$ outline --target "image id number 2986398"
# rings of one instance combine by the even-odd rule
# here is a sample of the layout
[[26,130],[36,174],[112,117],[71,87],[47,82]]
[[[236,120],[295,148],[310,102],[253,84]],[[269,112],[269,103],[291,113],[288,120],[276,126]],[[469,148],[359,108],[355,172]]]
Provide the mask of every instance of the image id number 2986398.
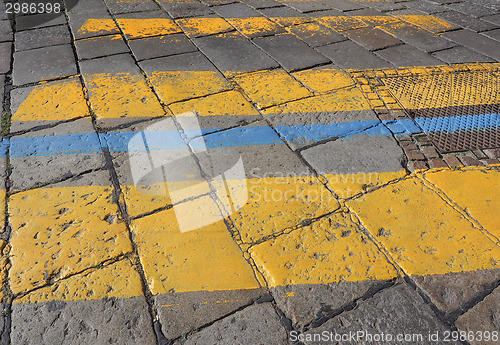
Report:
[[60,13],[62,10],[62,6],[59,1],[29,2],[19,1],[21,2],[11,3],[9,2],[5,4],[5,9],[6,13],[11,14],[43,14]]

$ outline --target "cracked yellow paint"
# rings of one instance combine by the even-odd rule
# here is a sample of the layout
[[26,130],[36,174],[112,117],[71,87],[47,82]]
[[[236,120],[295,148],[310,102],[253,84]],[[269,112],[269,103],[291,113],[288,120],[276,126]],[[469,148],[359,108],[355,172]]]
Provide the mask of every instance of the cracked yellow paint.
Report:
[[76,186],[74,187],[46,187],[13,194],[9,201],[9,218],[12,225],[11,252],[12,267],[9,272],[11,288],[14,293],[24,292],[83,270],[124,253],[133,251],[125,224],[118,217],[118,207],[113,202],[111,186]]
[[438,188],[482,225],[489,232],[496,237],[496,241],[500,242],[500,199],[497,192],[500,191],[500,173],[497,169],[475,168],[465,168],[461,170],[449,171],[447,170],[429,173],[425,174],[425,178]]
[[317,93],[323,93],[352,86],[355,84],[354,80],[346,73],[339,69],[311,69],[293,73],[293,75],[305,85]]
[[176,21],[181,27],[186,34],[191,37],[196,37],[215,34],[222,33],[234,30],[234,27],[230,25],[227,21],[221,18],[189,18],[185,19],[179,19]]
[[174,114],[181,114],[195,110],[199,115],[204,116],[259,116],[258,112],[238,91],[228,91],[193,100],[172,104],[170,108]]
[[391,16],[355,16],[357,19],[361,20],[367,24],[371,26],[375,26],[384,25],[386,24],[398,22],[399,20]]
[[6,190],[2,188],[4,188],[4,186],[0,186],[0,202],[3,207],[1,208],[0,213],[0,228],[3,229],[5,222],[5,206],[6,194]]
[[457,29],[457,27],[451,24],[446,21],[436,17],[429,15],[396,15],[394,16],[406,22],[408,22],[436,34],[455,29]]
[[313,19],[306,17],[308,16],[304,16],[302,17],[269,17],[272,21],[277,23],[282,26],[286,27],[288,26],[295,25],[307,22],[312,20]]
[[233,78],[243,89],[250,99],[254,102],[261,108],[263,108],[310,96],[313,94],[303,86],[286,72],[284,70],[278,69],[279,70],[263,71],[237,76]]
[[352,30],[369,26],[361,20],[353,16],[330,16],[326,17],[319,17],[315,19],[324,25],[329,27],[337,31],[341,31]]
[[401,266],[406,273],[410,275],[444,274],[453,272],[471,271],[485,269],[500,268],[500,248],[469,221],[447,203],[437,194],[425,186],[421,180],[414,177],[372,192],[346,203],[348,207],[356,213],[364,225],[385,248],[396,263]]
[[[6,280],[8,267],[7,268],[8,262],[8,255],[10,255],[10,247],[5,240],[0,239],[0,282],[2,282],[2,286]],[[5,295],[4,294],[5,290],[3,285],[0,289],[0,302],[3,302],[4,300]]]
[[166,35],[174,33],[179,33],[183,31],[180,28],[172,19],[164,18],[133,19],[121,18],[116,21],[122,29],[125,35],[130,39],[134,39],[160,35]]
[[350,111],[372,109],[362,92],[356,87],[337,90],[331,93],[307,98],[301,100],[290,102],[286,104],[272,107],[265,109],[262,113],[269,114],[294,113],[332,112],[339,111]]
[[12,121],[47,121],[68,120],[88,116],[89,112],[87,104],[84,98],[83,89],[79,78],[71,78],[69,79],[51,82],[35,86],[35,87],[12,115]]
[[165,104],[170,104],[175,102],[187,100],[191,98],[203,96],[229,90],[232,88],[228,81],[217,71],[165,71],[161,72],[153,72],[149,79],[162,100]]
[[250,18],[227,18],[228,23],[229,22],[240,31],[243,35],[250,36],[258,34],[273,34],[279,31],[281,27],[277,24],[265,17],[252,17]]
[[111,32],[116,32],[118,29],[115,22],[111,19],[104,19],[88,18],[84,23],[78,30],[78,33],[81,34],[96,33],[94,34],[100,35],[105,34]]
[[163,109],[156,97],[147,84],[146,81],[142,75],[134,75],[127,73],[123,73],[111,74],[104,73],[100,74],[88,74],[84,76],[89,92],[89,99],[94,112],[98,118],[124,118],[147,117],[157,117],[166,115]]
[[270,287],[301,284],[326,284],[335,282],[391,279],[397,277],[397,272],[372,241],[362,234],[357,225],[353,223],[348,214],[342,213],[337,213],[331,216],[320,219],[311,225],[251,247],[249,251],[259,270],[264,276]]
[[[173,292],[250,289],[259,287],[251,265],[246,261],[227,228],[223,220],[211,224],[197,230],[181,233],[176,221],[175,210],[169,209],[143,218],[134,220],[132,225],[141,261],[143,265],[149,286],[154,294]],[[208,197],[203,197],[202,202],[215,204],[213,200]],[[192,216],[197,217],[195,208]]]
[[55,284],[38,289],[20,298],[14,300],[14,303],[36,303],[49,302],[55,300],[68,301],[91,300],[106,298],[129,298],[143,295],[142,285],[140,277],[138,273],[128,260],[124,259],[115,263],[99,268],[90,269],[82,273],[57,282]]

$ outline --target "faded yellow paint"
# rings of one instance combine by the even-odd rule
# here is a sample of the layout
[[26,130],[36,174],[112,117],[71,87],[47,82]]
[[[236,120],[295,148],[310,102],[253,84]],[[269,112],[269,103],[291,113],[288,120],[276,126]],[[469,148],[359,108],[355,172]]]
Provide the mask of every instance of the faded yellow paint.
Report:
[[226,19],[244,35],[249,36],[259,34],[272,34],[280,31],[281,27],[277,24],[271,21],[265,17],[253,17],[249,18],[228,18]]
[[104,298],[129,298],[143,295],[142,285],[140,277],[138,273],[128,260],[124,259],[115,263],[99,268],[92,268],[82,273],[57,282],[55,284],[38,289],[20,298],[14,300],[14,303],[38,303],[49,302],[54,300],[69,301],[73,301],[94,300]]
[[178,33],[182,32],[179,26],[171,19],[164,18],[132,19],[121,18],[116,20],[126,36],[130,39],[134,39],[162,35],[166,35],[174,33]]
[[361,20],[370,26],[375,26],[384,25],[386,24],[398,22],[399,20],[391,16],[354,16],[358,19]]
[[[10,253],[10,247],[5,240],[0,239],[0,280],[2,283],[6,281],[7,275],[8,264],[8,260]],[[5,292],[5,286],[0,287],[0,302],[4,302]]]
[[12,116],[12,121],[49,121],[68,120],[88,116],[89,112],[87,104],[84,98],[83,89],[79,78],[70,78],[70,79],[55,81],[37,85],[20,105]]
[[355,83],[353,79],[345,72],[339,69],[319,69],[315,70],[311,69],[293,73],[293,75],[305,85],[317,93],[323,93],[347,87],[353,86]]
[[349,214],[343,213],[337,213],[331,216],[323,218],[309,226],[302,228],[250,248],[249,251],[259,270],[264,276],[270,287],[301,284],[326,284],[335,282],[391,279],[397,277],[397,272],[376,245],[362,234],[357,225],[351,221]]
[[88,18],[84,23],[78,30],[78,34],[83,34],[94,33],[98,35],[105,34],[111,32],[119,30],[114,20],[110,19],[102,19]]
[[202,116],[249,116],[259,116],[258,112],[238,91],[229,91],[221,93],[183,102],[173,104],[169,107],[176,116],[193,110]]
[[414,275],[443,274],[454,272],[470,271],[486,269],[500,268],[500,248],[454,208],[449,205],[437,194],[425,186],[420,179],[414,177],[364,195],[358,199],[350,200],[345,204],[358,215],[363,224],[384,247],[393,259],[407,274]]
[[217,71],[166,71],[164,72],[153,72],[149,79],[164,103],[169,104],[175,102],[187,100],[191,98],[204,96],[231,89],[232,87],[228,81]]
[[500,242],[500,199],[497,194],[500,190],[500,171],[494,169],[490,169],[473,167],[460,170],[451,171],[445,170],[444,171],[432,172],[425,174],[425,178],[438,188],[477,221]]
[[1,186],[0,193],[0,202],[3,207],[1,208],[0,213],[0,229],[4,229],[3,228],[5,224],[5,205],[4,207],[6,200],[6,191],[4,186]]
[[446,21],[436,17],[429,15],[394,15],[403,21],[408,22],[412,24],[422,28],[436,34],[455,29],[457,29],[457,27],[451,24]]
[[176,20],[176,21],[186,34],[191,37],[196,37],[215,34],[222,33],[234,30],[234,27],[230,25],[227,21],[222,18],[189,18],[185,19],[180,19]]
[[[177,223],[174,209],[169,209],[143,218],[134,220],[132,225],[141,261],[143,265],[149,286],[154,294],[173,292],[250,289],[259,287],[251,265],[245,259],[242,253],[234,241],[223,220],[211,224],[197,230],[181,233]],[[204,196],[202,202],[215,204],[213,200]],[[195,206],[192,213],[196,214]]]
[[254,102],[261,108],[263,108],[310,96],[313,94],[281,68],[280,70],[262,71],[238,76],[233,78],[243,89],[250,99]]
[[141,75],[132,75],[128,73],[109,74],[104,73],[100,74],[84,75],[89,93],[89,99],[94,112],[98,118],[124,118],[147,117],[155,117],[164,116],[165,113],[160,103],[146,82],[145,78]]
[[9,218],[12,225],[11,252],[12,267],[9,272],[11,289],[15,293],[23,292],[81,271],[122,254],[132,251],[126,226],[118,217],[118,206],[112,202],[113,186],[82,186],[78,187],[56,187],[35,189],[10,195],[9,206]]
[[262,113],[269,114],[294,113],[330,112],[341,111],[367,110],[371,108],[363,93],[356,87],[337,90],[331,93],[312,97],[265,109]]
[[313,19],[306,17],[308,16],[304,16],[302,17],[269,17],[272,21],[277,23],[282,26],[286,27],[288,26],[295,25],[307,22],[312,20]]
[[358,18],[354,16],[330,16],[326,17],[320,17],[316,18],[317,21],[337,31],[341,31],[352,30],[360,28],[367,27],[368,25]]
[[[303,220],[316,218],[334,211],[340,207],[339,203],[318,179],[312,175],[302,177],[268,177],[247,179],[248,195],[248,200],[242,208],[230,216],[241,233],[241,238],[244,243],[253,243],[267,236],[279,233],[287,229],[299,225]],[[233,181],[234,186],[238,184]]]

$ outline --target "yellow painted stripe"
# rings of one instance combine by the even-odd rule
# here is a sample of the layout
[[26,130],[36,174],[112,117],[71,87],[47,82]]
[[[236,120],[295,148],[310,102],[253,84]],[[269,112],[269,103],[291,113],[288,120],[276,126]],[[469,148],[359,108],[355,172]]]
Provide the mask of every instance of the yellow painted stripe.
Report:
[[[117,20],[118,25],[119,24],[125,35],[131,39],[142,38],[151,36],[164,35],[182,32],[181,30],[172,19],[163,18],[141,19],[126,19],[122,18]],[[95,33],[97,34],[107,32],[111,29],[117,28],[114,19],[94,19],[90,18],[85,21],[78,31],[81,34]]]
[[436,34],[458,28],[442,19],[429,15],[394,15],[401,20],[420,27],[433,33]]

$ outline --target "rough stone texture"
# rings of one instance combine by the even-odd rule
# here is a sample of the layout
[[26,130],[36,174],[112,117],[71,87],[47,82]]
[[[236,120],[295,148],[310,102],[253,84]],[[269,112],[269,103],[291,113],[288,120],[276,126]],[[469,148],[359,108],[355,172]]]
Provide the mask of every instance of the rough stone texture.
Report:
[[[26,145],[23,140],[27,138],[41,137],[48,142],[54,135],[59,135],[81,133],[91,133],[90,135],[82,138],[76,138],[72,140],[88,140],[91,147],[99,146],[99,141],[89,118],[83,118],[72,122],[62,123],[51,128],[38,131],[34,131],[15,137],[11,139],[11,155],[12,172],[11,176],[12,186],[13,190],[21,190],[31,188],[39,184],[46,183],[69,177],[88,170],[102,168],[105,164],[102,152],[65,154],[46,156],[33,155],[28,157],[22,156],[26,149],[37,151],[37,146],[43,146],[35,141],[30,145]],[[20,157],[13,155],[19,153]]]
[[377,28],[366,27],[354,30],[350,30],[346,32],[347,36],[352,40],[370,50],[376,50],[386,48],[403,43],[398,39],[394,37]]
[[483,291],[488,285],[500,281],[500,271],[499,269],[481,271],[467,272],[450,273],[443,275],[437,275],[415,276],[413,278],[416,284],[429,295],[433,303],[440,309],[446,312],[452,311],[459,308],[465,303],[470,300]]
[[467,28],[477,32],[495,29],[499,27],[498,26],[488,22],[482,21],[481,19],[477,19],[473,17],[454,11],[447,12],[441,13],[435,15],[449,22],[460,26],[461,27]]
[[191,336],[184,342],[177,343],[186,345],[195,344],[219,344],[223,345],[252,344],[258,345],[271,344],[281,345],[287,343],[287,335],[285,329],[280,323],[278,316],[270,303],[253,305],[236,313],[229,317],[216,322],[212,325]]
[[444,12],[448,10],[448,8],[423,0],[416,0],[414,1],[409,1],[404,5],[409,8],[410,8],[424,12],[428,14],[432,14],[442,12]]
[[401,45],[381,50],[376,52],[376,54],[389,61],[393,64],[398,67],[411,66],[422,66],[439,65],[443,64],[442,61],[436,59],[430,56],[424,52],[411,46],[407,45]]
[[476,33],[470,30],[464,29],[443,34],[442,36],[452,40],[464,46],[483,54],[488,56],[500,62],[500,42],[491,39],[482,35]]
[[29,304],[14,303],[12,307],[12,323],[11,340],[13,344],[103,344],[107,343],[126,344],[152,344],[157,342],[151,323],[145,297],[133,297],[131,298],[111,298],[96,300],[74,301],[67,302],[57,301]]
[[62,26],[57,26],[38,29],[33,30],[23,31],[16,33],[15,46],[15,51],[20,51],[56,45],[67,44],[71,43],[71,38],[70,34],[66,25],[60,25]]
[[500,14],[496,14],[498,15],[489,16],[481,18],[483,21],[487,21],[487,22],[495,24],[500,26]]
[[356,173],[385,172],[398,171],[403,169],[402,163],[404,160],[404,154],[393,137],[386,136],[357,135],[352,137],[337,140],[318,145],[302,151],[303,156],[319,173]]
[[130,53],[129,49],[126,44],[121,37],[121,35],[108,35],[110,36],[105,36],[76,40],[75,43],[76,49],[79,60],[83,60],[97,58],[112,55],[124,53]]
[[0,20],[0,42],[8,41],[12,41],[13,39],[13,35],[12,28],[10,20]]
[[19,31],[28,29],[39,28],[58,25],[66,24],[66,19],[61,12],[61,15],[55,16],[51,14],[40,14],[34,15],[18,16],[16,19],[16,31]]
[[[283,26],[288,26],[294,24],[302,23],[310,20],[306,15],[292,8],[288,7],[274,7],[270,8],[261,9],[258,11],[268,18],[275,18],[276,22]],[[295,18],[292,20],[286,20],[289,18]]]
[[276,1],[272,0],[242,0],[244,3],[256,9],[265,8],[269,8],[282,6],[282,4]]
[[198,51],[197,49],[183,33],[175,34],[145,38],[131,41],[130,44],[132,51],[137,60],[142,60],[160,57]]
[[[413,344],[435,344],[440,342],[433,342],[428,340],[428,333],[440,332],[441,340],[446,329],[436,318],[431,310],[423,301],[420,296],[405,285],[402,284],[379,292],[370,299],[359,303],[356,309],[342,313],[318,327],[307,331],[304,335],[320,334],[324,331],[333,332],[337,334],[348,334],[354,332],[363,331],[372,335],[384,333],[396,337],[397,334],[421,334],[423,342],[419,340],[407,342]],[[353,341],[342,341],[342,344],[388,344],[393,345],[405,343],[400,341],[370,341],[361,338]],[[305,345],[318,344],[324,344],[323,342],[305,341]],[[459,344],[450,340],[449,344]]]
[[252,303],[265,294],[265,289],[251,289],[249,290],[215,291],[211,292],[207,291],[186,292],[182,293],[161,294],[154,297],[159,313],[159,318],[162,325],[162,332],[167,339],[175,339],[191,331],[199,328],[225,316],[243,307]]
[[223,18],[241,18],[256,17],[260,16],[259,13],[253,10],[241,3],[235,3],[214,7],[213,10]]
[[0,75],[0,103],[4,104],[3,103],[4,99],[5,81],[5,75]]
[[312,23],[306,23],[298,25],[290,26],[288,29],[289,31],[297,36],[308,44],[313,47],[317,47],[346,40],[346,37],[338,33],[332,29],[322,25],[319,23],[314,22]]
[[0,73],[6,73],[10,71],[11,52],[12,46],[11,42],[3,42],[5,43],[0,43]]
[[472,332],[482,332],[483,338],[486,331],[492,332],[497,331],[497,341],[490,339],[489,341],[476,339],[474,340],[469,340],[469,343],[473,345],[491,345],[498,344],[500,337],[500,310],[498,307],[500,304],[500,287],[497,287],[493,292],[467,312],[458,318],[455,324],[459,331]]
[[229,74],[249,72],[256,70],[278,67],[278,64],[262,51],[255,46],[239,33],[227,33],[218,35],[199,38],[194,40],[195,43],[203,53],[205,53],[212,62],[224,73],[230,72]]
[[467,48],[459,46],[460,47],[456,47],[434,53],[431,55],[449,64],[458,63],[486,62],[495,62],[495,60],[473,51]]
[[107,0],[106,3],[110,11],[115,14],[133,12],[137,12],[154,10],[159,9],[155,2],[151,0],[131,1],[111,0]]
[[465,14],[471,15],[475,17],[481,17],[490,15],[495,12],[494,10],[484,7],[479,4],[478,4],[471,2],[467,1],[465,2],[448,4],[446,7]]
[[481,33],[481,34],[493,39],[497,40],[495,41],[500,41],[500,29],[496,29],[498,30],[494,30]]
[[287,70],[292,70],[303,69],[317,65],[331,62],[325,57],[310,47],[305,43],[292,34],[280,34],[278,35],[254,39],[253,42],[259,46],[283,66]]
[[[85,23],[89,18],[96,19],[107,20],[111,21],[112,19],[108,13],[106,9],[102,10],[92,10],[91,12],[87,12],[91,10],[81,11],[77,10],[77,6],[68,12],[69,22],[71,29],[75,39],[79,39],[99,36],[111,34],[120,34],[118,27],[114,25],[107,27],[102,28],[102,30],[80,30]],[[81,3],[86,1],[79,1],[78,5],[81,5]]]
[[208,6],[201,3],[197,1],[181,2],[173,2],[166,0],[159,0],[161,5],[169,14],[172,18],[176,19],[185,17],[189,17],[206,16],[214,13],[212,12]]
[[362,297],[369,289],[381,282],[367,281],[360,281],[356,282],[342,282],[327,284],[310,284],[286,286],[279,286],[270,290],[278,307],[292,322],[295,329],[300,329],[314,320],[327,316],[331,312],[340,309],[355,300]]
[[350,41],[344,41],[317,48],[318,51],[328,58],[338,66],[342,68],[349,69],[381,68],[392,67],[387,61],[383,60],[354,42]]
[[14,61],[13,84],[19,85],[36,82],[49,79],[77,74],[76,62],[73,51],[70,45],[62,45],[35,49],[27,51],[18,52],[14,53]]
[[318,0],[316,1],[300,1],[286,2],[286,5],[304,13],[308,12],[325,10],[329,10],[333,8],[332,1]]

